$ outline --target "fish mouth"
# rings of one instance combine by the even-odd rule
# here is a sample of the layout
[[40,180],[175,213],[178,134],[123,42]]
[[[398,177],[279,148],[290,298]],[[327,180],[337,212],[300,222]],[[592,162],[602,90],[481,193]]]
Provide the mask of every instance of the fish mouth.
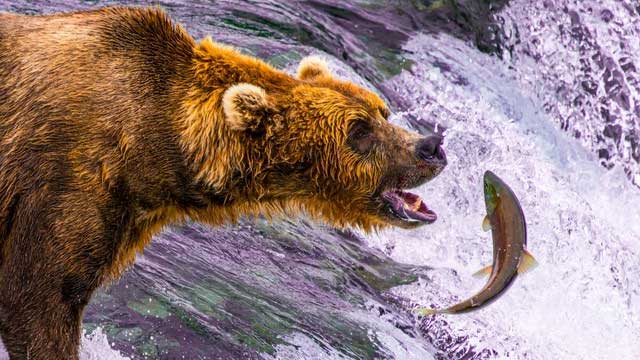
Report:
[[387,211],[387,216],[404,225],[412,227],[424,224],[431,224],[437,220],[437,216],[435,212],[429,209],[423,200],[420,196],[407,191],[396,189],[393,189],[382,192],[381,199]]

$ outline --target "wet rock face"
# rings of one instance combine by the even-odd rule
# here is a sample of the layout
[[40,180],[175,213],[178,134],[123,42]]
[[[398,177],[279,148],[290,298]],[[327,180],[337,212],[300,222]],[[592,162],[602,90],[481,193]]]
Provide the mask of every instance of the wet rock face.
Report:
[[[155,238],[131,271],[115,284],[100,291],[86,310],[84,328],[90,331],[99,326],[107,334],[117,350],[134,358],[186,358],[257,359],[272,355],[295,342],[287,337],[294,333],[303,334],[316,341],[328,341],[333,349],[356,358],[386,358],[387,349],[367,332],[376,330],[377,326],[394,326],[401,341],[421,342],[413,331],[412,318],[401,312],[393,302],[385,300],[383,293],[391,287],[414,282],[420,274],[424,275],[428,268],[402,265],[394,262],[379,251],[368,248],[357,234],[314,226],[303,221],[270,223],[259,219],[254,221],[243,221],[239,226],[215,228],[194,224],[169,229]],[[369,317],[379,320],[379,324],[372,323]]]
[[511,61],[516,70],[530,80],[528,84],[544,103],[544,107],[556,120],[561,128],[580,140],[583,145],[599,157],[603,166],[609,169],[618,167],[623,169],[634,184],[640,186],[640,168],[638,148],[638,128],[640,124],[640,75],[637,69],[640,50],[640,20],[637,3],[633,1],[615,1],[611,0],[595,2],[582,0],[533,2],[515,0],[499,15],[506,35],[505,44],[514,48]]
[[[476,43],[481,51],[503,56],[502,29],[496,22],[495,13],[504,7],[508,0],[490,1],[461,0],[373,1],[312,0],[297,2],[282,2],[267,0],[252,4],[249,12],[244,1],[222,1],[216,4],[217,10],[222,19],[219,25],[251,30],[259,36],[279,37],[292,40],[324,51],[346,62],[368,80],[377,85],[402,71],[410,69],[412,63],[406,59],[401,49],[402,45],[416,32],[447,33]],[[393,94],[382,88],[391,99]]]
[[442,21],[443,25],[449,22],[453,22],[459,27],[458,31],[449,31],[449,32],[473,41],[480,51],[502,57],[505,50],[503,42],[503,30],[499,23],[494,15],[500,11],[504,6],[508,4],[509,0],[487,1],[465,0],[440,0],[431,2],[429,7],[433,13],[429,18],[438,18]]

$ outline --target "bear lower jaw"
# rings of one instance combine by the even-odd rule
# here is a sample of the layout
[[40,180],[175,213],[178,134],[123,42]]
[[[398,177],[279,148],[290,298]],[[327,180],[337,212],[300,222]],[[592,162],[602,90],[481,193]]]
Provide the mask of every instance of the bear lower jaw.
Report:
[[433,223],[437,220],[437,216],[435,212],[429,209],[420,196],[406,191],[395,189],[382,192],[381,198],[387,211],[387,216],[391,217],[394,222],[398,221],[411,227],[420,225]]

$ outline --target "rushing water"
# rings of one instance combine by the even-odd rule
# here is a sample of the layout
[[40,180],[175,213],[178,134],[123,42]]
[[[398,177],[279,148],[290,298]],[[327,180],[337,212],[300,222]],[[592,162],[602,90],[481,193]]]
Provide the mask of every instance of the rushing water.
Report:
[[[448,1],[323,1],[295,2],[261,1],[198,1],[162,3],[196,38],[209,34],[291,72],[303,54],[324,52],[336,74],[381,92],[398,110],[392,121],[422,132],[445,130],[449,166],[439,178],[417,190],[440,216],[435,224],[412,231],[389,230],[373,235],[339,231],[300,218],[269,223],[261,219],[245,219],[239,225],[215,228],[194,224],[171,228],[158,236],[123,279],[97,293],[86,312],[82,359],[161,358],[209,358],[348,359],[352,358],[443,359],[640,359],[640,201],[638,156],[639,80],[634,57],[640,50],[640,7],[634,1],[598,0],[515,0],[495,14],[495,24],[476,17],[460,25],[460,14],[446,10]],[[480,230],[484,210],[481,181],[485,169],[491,169],[505,179],[519,196],[528,221],[530,250],[541,264],[536,270],[520,278],[505,296],[486,309],[460,316],[436,315],[417,320],[410,311],[415,305],[444,307],[473,293],[483,284],[469,275],[492,260],[490,235]],[[0,9],[27,14],[89,8],[117,2],[0,1]]]

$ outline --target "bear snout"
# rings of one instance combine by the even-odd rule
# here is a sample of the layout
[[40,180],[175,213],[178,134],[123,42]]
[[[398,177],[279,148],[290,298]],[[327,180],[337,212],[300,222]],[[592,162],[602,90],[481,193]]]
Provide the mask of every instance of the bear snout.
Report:
[[447,163],[446,159],[446,155],[442,147],[443,137],[437,135],[433,135],[421,139],[417,142],[415,150],[416,155],[419,159],[430,162],[436,161],[437,162],[442,163],[443,167]]

